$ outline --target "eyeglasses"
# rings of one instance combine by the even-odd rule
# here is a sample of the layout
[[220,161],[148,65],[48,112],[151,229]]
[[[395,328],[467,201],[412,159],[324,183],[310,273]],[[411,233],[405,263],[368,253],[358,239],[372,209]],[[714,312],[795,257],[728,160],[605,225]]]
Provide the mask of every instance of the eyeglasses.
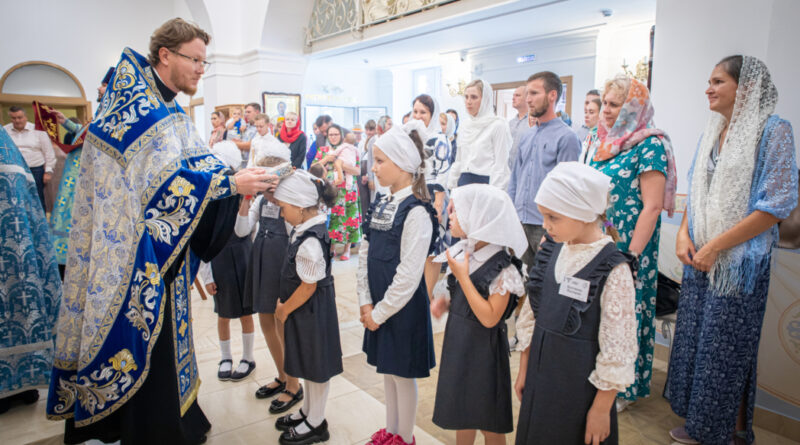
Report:
[[176,51],[172,50],[169,50],[172,52],[177,55],[182,57],[192,62],[195,66],[200,65],[205,70],[207,70],[211,65],[211,63],[206,61],[207,60],[202,60],[192,57],[186,55]]

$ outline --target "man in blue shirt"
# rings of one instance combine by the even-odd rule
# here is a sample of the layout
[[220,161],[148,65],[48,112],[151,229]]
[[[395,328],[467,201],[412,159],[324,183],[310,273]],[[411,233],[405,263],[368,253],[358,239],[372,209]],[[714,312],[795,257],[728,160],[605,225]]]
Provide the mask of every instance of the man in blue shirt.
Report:
[[522,261],[529,267],[533,265],[540,241],[545,232],[542,226],[543,219],[534,201],[535,196],[544,178],[559,162],[570,161],[577,161],[581,150],[580,143],[574,131],[556,115],[555,108],[562,90],[562,83],[557,75],[546,70],[530,76],[527,82],[526,100],[529,108],[529,113],[538,120],[538,124],[529,129],[522,135],[517,153],[512,165],[508,193],[513,201],[529,242],[529,248],[523,256]]

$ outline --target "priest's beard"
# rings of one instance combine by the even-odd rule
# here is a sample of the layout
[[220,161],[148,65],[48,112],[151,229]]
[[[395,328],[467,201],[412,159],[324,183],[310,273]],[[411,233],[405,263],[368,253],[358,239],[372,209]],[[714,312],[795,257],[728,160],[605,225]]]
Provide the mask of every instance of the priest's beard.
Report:
[[193,96],[197,90],[196,84],[192,84],[190,79],[185,76],[183,76],[176,70],[170,71],[170,80],[173,85],[181,92],[189,96]]

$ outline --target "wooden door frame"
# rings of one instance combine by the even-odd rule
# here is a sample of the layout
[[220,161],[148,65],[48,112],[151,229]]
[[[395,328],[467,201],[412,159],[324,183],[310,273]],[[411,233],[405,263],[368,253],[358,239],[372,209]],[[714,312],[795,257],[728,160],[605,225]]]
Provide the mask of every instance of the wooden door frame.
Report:
[[[571,106],[573,91],[573,75],[568,75],[566,76],[560,76],[561,82],[567,86],[566,104],[565,111],[571,118],[572,114]],[[515,81],[513,82],[507,82],[491,84],[493,91],[515,88],[526,85],[528,81]],[[494,102],[497,107],[497,98],[495,92]]]

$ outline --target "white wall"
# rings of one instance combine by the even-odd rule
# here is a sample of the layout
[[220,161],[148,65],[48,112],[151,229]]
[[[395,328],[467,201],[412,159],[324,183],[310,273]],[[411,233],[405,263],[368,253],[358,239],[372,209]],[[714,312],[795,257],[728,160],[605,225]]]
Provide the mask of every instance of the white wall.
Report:
[[[485,79],[492,84],[525,80],[532,74],[542,71],[552,71],[560,76],[573,75],[573,83],[571,117],[574,122],[583,122],[583,105],[585,93],[594,87],[595,77],[596,37],[594,33],[584,35],[534,40],[493,48],[470,54],[474,75]],[[520,64],[515,60],[519,56],[533,54],[537,57],[533,62]]]
[[621,25],[611,25],[600,28],[597,37],[597,49],[596,66],[594,86],[601,91],[606,80],[610,79],[623,72],[622,64],[627,64],[629,72],[636,73],[636,64],[643,58],[650,58],[650,32],[654,21],[646,21],[640,23]]
[[[96,97],[96,89],[109,67],[117,64],[124,47],[130,47],[146,56],[150,34],[165,21],[175,16],[175,3],[183,0],[168,1],[156,0],[122,1],[84,0],[77,2],[37,1],[3,2],[0,24],[3,34],[2,55],[0,59],[0,75],[18,63],[34,60],[48,61],[64,67],[75,75],[83,86],[87,98],[94,106]],[[192,16],[181,16],[185,19],[192,20]]]
[[800,123],[800,91],[796,86],[796,79],[800,78],[800,63],[797,58],[796,44],[800,39],[800,29],[795,22],[800,13],[800,3],[792,0],[762,0],[757,8],[749,0],[712,0],[701,2],[693,0],[658,1],[657,7],[652,91],[656,123],[670,134],[675,149],[679,180],[678,189],[681,194],[687,191],[686,176],[699,138],[709,114],[708,105],[704,92],[707,86],[707,79],[715,64],[725,56],[736,54],[752,55],[762,59],[769,67],[780,96],[777,112],[794,123],[797,128]]

